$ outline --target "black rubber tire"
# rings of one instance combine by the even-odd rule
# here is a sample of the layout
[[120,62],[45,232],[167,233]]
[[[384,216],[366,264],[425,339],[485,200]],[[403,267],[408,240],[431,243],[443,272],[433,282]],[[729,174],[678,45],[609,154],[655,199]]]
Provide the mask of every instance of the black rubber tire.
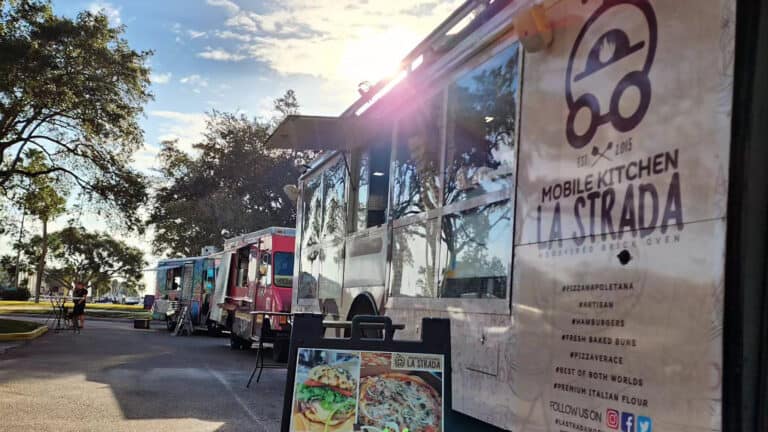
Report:
[[166,322],[167,330],[170,332],[174,331],[174,330],[176,326],[176,322],[171,320],[166,320]]

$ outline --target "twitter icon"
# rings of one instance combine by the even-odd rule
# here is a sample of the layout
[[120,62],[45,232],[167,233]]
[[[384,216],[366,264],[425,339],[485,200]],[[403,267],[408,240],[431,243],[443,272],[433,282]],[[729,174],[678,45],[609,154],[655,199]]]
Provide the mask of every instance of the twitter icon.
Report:
[[652,432],[652,420],[648,417],[642,416],[638,416],[637,419],[637,432]]

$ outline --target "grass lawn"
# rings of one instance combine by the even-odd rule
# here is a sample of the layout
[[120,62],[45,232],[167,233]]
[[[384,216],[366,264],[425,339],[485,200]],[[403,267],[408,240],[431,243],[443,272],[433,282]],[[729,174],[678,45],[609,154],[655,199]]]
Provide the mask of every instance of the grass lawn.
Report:
[[24,333],[32,331],[39,327],[40,325],[36,323],[23,321],[4,319],[0,319],[0,334],[7,333]]
[[[129,311],[143,311],[143,305],[129,305],[105,303],[88,303],[86,309],[90,308],[104,310]],[[0,300],[0,308],[7,307],[31,307],[36,308],[41,307],[50,310],[50,301],[41,299],[39,303],[24,301]],[[66,305],[70,310],[74,306],[72,302],[67,302]]]
[[[151,311],[144,310],[142,305],[128,305],[114,304],[88,303],[85,310],[86,316],[109,318],[119,318],[138,319],[151,317]],[[25,301],[0,301],[0,314],[32,314],[47,315],[51,313],[52,308],[50,302],[41,300],[41,302],[37,303]],[[70,312],[74,305],[67,302],[66,306]]]

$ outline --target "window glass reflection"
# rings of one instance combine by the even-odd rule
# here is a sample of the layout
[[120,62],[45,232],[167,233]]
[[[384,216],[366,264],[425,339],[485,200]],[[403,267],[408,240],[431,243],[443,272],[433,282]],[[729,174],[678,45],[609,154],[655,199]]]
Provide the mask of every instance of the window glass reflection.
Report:
[[511,262],[512,244],[513,239],[510,200],[505,200],[456,214],[443,216],[441,235],[440,296],[451,298],[506,298],[507,284]]
[[282,287],[286,287],[290,288],[292,285],[292,281],[294,266],[294,253],[278,252],[274,256],[274,275],[275,285]]
[[342,281],[343,249],[341,244],[326,244],[319,253],[320,267],[318,281],[319,299],[340,299],[341,295]]
[[448,117],[445,200],[446,204],[513,186],[516,163],[516,124],[519,93],[519,51],[516,43],[461,77],[449,87],[448,100]]
[[314,250],[312,251],[303,251],[301,256],[300,269],[298,284],[298,290],[297,297],[300,299],[311,299],[318,298],[318,279],[320,263],[318,250]]
[[438,297],[434,279],[436,259],[437,218],[429,221],[415,223],[395,229],[393,231],[392,284],[392,294],[396,296],[425,297]]
[[343,238],[345,231],[345,221],[346,213],[344,196],[345,192],[345,164],[343,158],[338,158],[336,162],[328,167],[323,174],[324,190],[324,222],[323,239],[337,241]]
[[308,247],[319,243],[323,223],[322,214],[322,204],[321,175],[307,180],[303,187],[302,206],[303,217],[302,218],[302,247]]
[[417,213],[436,208],[439,204],[439,180],[440,126],[440,118],[442,95],[440,94],[419,105],[401,118],[398,123],[398,133],[396,153],[393,170],[392,203],[392,214],[394,218]]
[[355,217],[355,228],[357,231],[367,229],[369,189],[370,179],[370,157],[369,152],[363,151],[360,155],[359,162],[357,199]]

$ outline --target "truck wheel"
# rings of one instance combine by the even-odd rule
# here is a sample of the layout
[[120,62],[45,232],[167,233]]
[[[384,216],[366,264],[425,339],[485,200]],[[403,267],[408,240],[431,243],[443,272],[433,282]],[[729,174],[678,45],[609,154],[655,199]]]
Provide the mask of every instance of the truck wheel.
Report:
[[272,356],[272,361],[280,363],[286,363],[288,359],[289,351],[289,341],[277,341],[273,343]]
[[166,320],[167,331],[171,332],[175,329],[176,325],[176,322],[171,320]]

